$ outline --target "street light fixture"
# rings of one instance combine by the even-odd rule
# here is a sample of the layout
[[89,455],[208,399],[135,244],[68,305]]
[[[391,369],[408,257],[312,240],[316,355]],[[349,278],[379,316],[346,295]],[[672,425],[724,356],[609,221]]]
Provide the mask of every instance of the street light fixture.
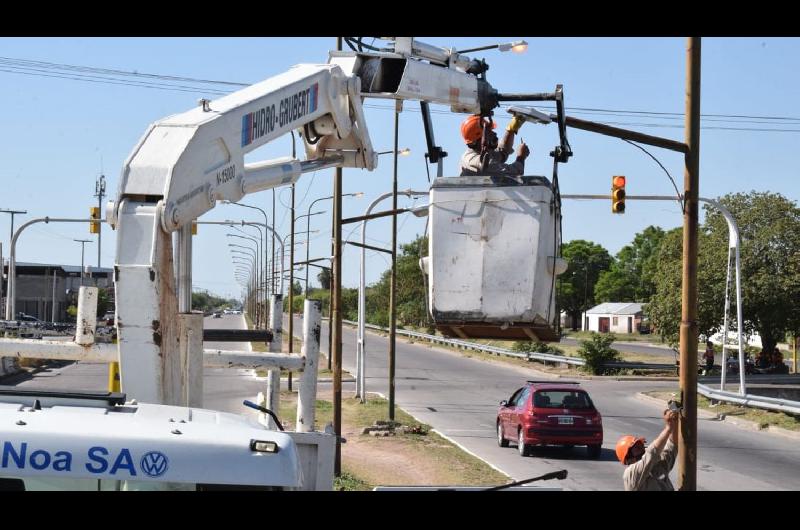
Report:
[[457,51],[459,54],[493,49],[497,49],[502,52],[505,52],[510,50],[516,53],[522,53],[526,51],[528,46],[527,42],[523,40],[519,40],[508,43],[497,44],[462,50]]
[[[308,209],[308,213],[304,216],[297,217],[307,217],[307,224],[306,251],[306,262],[308,262],[310,258],[310,254],[309,252],[310,246],[309,242],[310,228],[310,222],[311,210],[314,204],[319,201],[328,200],[333,198],[333,196],[329,196],[327,197],[319,198],[311,202]],[[342,197],[349,196],[360,198],[365,194],[362,192],[353,192],[355,193],[342,194]],[[305,284],[305,288],[304,293],[308,293],[308,274],[306,274]]]
[[[402,156],[406,156],[410,155],[412,149],[408,148],[407,148],[402,149],[397,151],[398,155]],[[379,155],[390,154],[395,152],[393,150],[389,150],[387,151],[383,151],[376,153]]]

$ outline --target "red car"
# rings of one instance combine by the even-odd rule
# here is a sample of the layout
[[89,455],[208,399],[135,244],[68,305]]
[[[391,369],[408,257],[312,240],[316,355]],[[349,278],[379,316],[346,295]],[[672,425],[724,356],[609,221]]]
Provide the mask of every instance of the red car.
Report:
[[514,392],[510,399],[501,401],[497,416],[497,442],[502,447],[508,447],[509,441],[516,441],[521,456],[527,456],[534,445],[586,445],[589,457],[596,458],[600,456],[603,439],[602,418],[586,391],[579,387],[579,383],[543,381],[528,381],[525,386]]

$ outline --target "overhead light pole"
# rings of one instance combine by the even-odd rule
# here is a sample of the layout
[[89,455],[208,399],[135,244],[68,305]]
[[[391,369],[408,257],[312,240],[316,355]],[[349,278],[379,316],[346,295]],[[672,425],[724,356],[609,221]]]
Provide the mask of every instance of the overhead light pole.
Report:
[[91,243],[91,240],[75,239],[73,241],[81,243],[81,257],[80,280],[80,285],[83,286],[84,270],[84,249],[86,243]]

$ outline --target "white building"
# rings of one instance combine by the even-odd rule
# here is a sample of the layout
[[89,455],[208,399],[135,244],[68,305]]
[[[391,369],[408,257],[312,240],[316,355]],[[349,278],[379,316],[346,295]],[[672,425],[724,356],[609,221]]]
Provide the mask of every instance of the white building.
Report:
[[595,306],[584,313],[583,329],[603,333],[638,333],[643,316],[642,307],[642,303],[613,303],[609,302]]

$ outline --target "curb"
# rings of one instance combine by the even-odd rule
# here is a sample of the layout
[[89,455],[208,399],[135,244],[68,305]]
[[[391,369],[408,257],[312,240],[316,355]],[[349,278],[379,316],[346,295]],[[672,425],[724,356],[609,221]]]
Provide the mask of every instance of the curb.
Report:
[[[454,445],[466,453],[476,458],[498,472],[506,476],[513,481],[513,478],[505,472],[464,447],[459,443],[432,427],[430,431],[435,433]],[[424,422],[401,407],[395,405],[405,413],[412,417],[417,421],[424,424]],[[387,399],[386,396],[379,392],[367,392],[367,394],[374,394],[385,400]]]

